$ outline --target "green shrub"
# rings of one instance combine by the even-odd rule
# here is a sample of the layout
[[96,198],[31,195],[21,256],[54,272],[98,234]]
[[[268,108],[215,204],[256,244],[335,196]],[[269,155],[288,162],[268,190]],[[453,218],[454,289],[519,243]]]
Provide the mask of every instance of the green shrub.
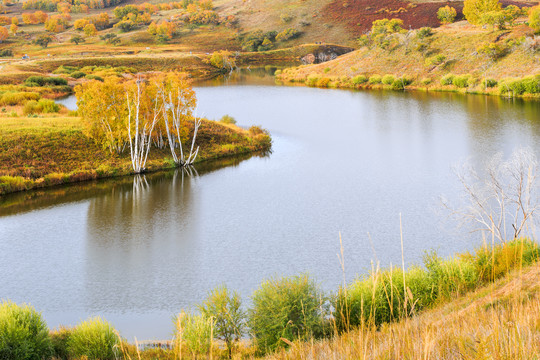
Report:
[[23,113],[27,115],[30,114],[53,113],[57,113],[60,109],[60,105],[49,99],[40,99],[39,101],[31,100],[26,103],[23,108]]
[[423,39],[432,35],[433,35],[433,31],[431,27],[423,27],[418,30],[417,29],[416,37],[419,39]]
[[181,353],[181,348],[185,345],[190,352],[194,359],[198,356],[208,354],[211,347],[212,325],[213,321],[209,318],[203,315],[195,315],[182,313],[173,319],[175,328],[174,341],[174,346],[179,353]]
[[25,85],[28,86],[36,86],[36,84],[41,87],[43,86],[47,86],[68,85],[67,80],[62,78],[56,77],[32,76],[29,76],[25,81]]
[[444,76],[440,79],[440,84],[444,86],[445,85],[452,85],[453,83],[454,75],[452,74],[448,74]]
[[64,65],[62,65],[57,68],[57,69],[53,71],[53,74],[66,74],[68,75],[77,70],[78,68],[74,66]]
[[492,247],[488,245],[477,250],[472,254],[467,257],[473,261],[480,278],[483,282],[493,281],[503,276],[513,269],[531,264],[540,258],[540,249],[536,243],[528,239],[515,239],[506,243],[498,244]]
[[23,112],[25,115],[41,113],[40,112],[38,108],[38,102],[34,100],[30,100],[25,104],[23,108]]
[[425,65],[426,67],[439,65],[443,63],[446,59],[446,57],[445,56],[441,54],[436,54],[438,55],[435,55],[425,59]]
[[246,315],[241,309],[241,300],[239,295],[235,292],[230,292],[224,285],[215,289],[209,294],[207,298],[199,307],[201,314],[207,319],[212,318],[214,323],[214,338],[221,340],[225,342],[230,359],[232,356],[232,351],[234,346],[241,338],[244,332]]
[[497,80],[491,79],[484,79],[482,82],[486,88],[491,88],[496,87],[498,83]]
[[506,44],[496,43],[487,43],[489,44],[484,44],[478,47],[477,50],[478,53],[483,55],[490,59],[490,60],[495,61],[503,57],[508,53],[510,49]]
[[89,80],[95,80],[103,82],[105,80],[101,77],[96,75],[90,74],[88,75],[86,75],[85,78]]
[[456,9],[447,5],[438,9],[437,14],[437,16],[441,24],[448,24],[453,23],[455,19],[457,14]]
[[412,79],[406,76],[402,76],[404,77],[396,78],[392,83],[392,89],[395,90],[403,90],[404,88],[412,83]]
[[68,340],[68,349],[71,356],[76,358],[87,357],[88,359],[111,360],[115,359],[115,346],[120,342],[113,327],[107,322],[98,317],[79,323],[73,330]]
[[301,34],[301,32],[295,29],[291,28],[287,28],[275,36],[275,40],[281,42],[281,41],[285,41],[299,37]]
[[76,79],[77,79],[87,76],[85,75],[88,75],[83,72],[79,71],[75,71],[71,73],[70,76]]
[[352,83],[355,85],[357,85],[365,83],[369,80],[368,79],[365,75],[358,75],[352,78]]
[[230,124],[235,124],[237,123],[235,119],[232,116],[228,115],[224,115],[220,120],[221,123]]
[[526,90],[525,84],[522,79],[508,78],[499,82],[498,87],[499,91],[501,95],[522,95]]
[[329,78],[323,77],[325,78],[320,78],[317,82],[316,86],[324,88],[329,86],[331,81],[331,79]]
[[287,23],[291,21],[291,20],[295,17],[289,14],[284,13],[280,15],[280,18],[283,23]]
[[402,270],[398,268],[382,271],[355,281],[346,289],[341,288],[334,304],[334,316],[338,329],[342,331],[366,323],[373,325],[379,325],[386,322],[394,321],[409,315],[430,305],[433,301],[433,286],[426,271],[417,267],[412,267],[405,274],[405,287],[403,283],[404,279]]
[[525,88],[525,92],[527,93],[534,94],[540,93],[540,75],[535,75],[537,76],[530,76],[523,79],[522,81]]
[[32,181],[19,176],[0,176],[0,194],[3,194],[18,191],[26,190],[30,189],[33,183]]
[[0,105],[5,106],[13,106],[26,104],[25,103],[30,100],[37,100],[41,97],[38,93],[30,92],[7,92],[0,96]]
[[0,50],[0,57],[13,57],[13,53],[11,49],[4,49]]
[[252,296],[253,305],[249,312],[249,325],[259,350],[264,353],[286,345],[281,338],[290,340],[316,338],[321,337],[331,328],[325,329],[327,305],[325,297],[316,284],[306,275],[275,279],[264,281]]
[[393,75],[387,74],[383,76],[381,82],[386,85],[390,85],[395,81],[395,77]]
[[53,356],[58,359],[65,360],[69,360],[68,343],[69,339],[72,331],[72,329],[63,327],[50,333],[50,335],[53,351]]
[[451,258],[446,260],[441,258],[434,252],[429,252],[424,255],[424,264],[428,272],[431,281],[433,285],[433,291],[436,299],[448,299],[454,296],[458,295],[475,288],[478,284],[478,274],[473,263],[465,259]]
[[0,305],[0,359],[44,359],[49,358],[52,354],[52,347],[47,326],[41,315],[32,307],[26,304],[18,305],[12,302],[2,302]]
[[432,83],[432,79],[430,78],[422,78],[421,80],[421,84],[426,85],[428,85]]
[[306,85],[313,87],[317,86],[318,81],[319,83],[320,76],[314,73],[313,73],[309,75],[308,76],[306,80]]
[[382,80],[381,76],[376,74],[371,76],[370,76],[368,81],[369,81],[370,84],[380,84]]
[[470,75],[455,75],[452,80],[452,84],[460,88],[465,88],[469,86],[469,83]]

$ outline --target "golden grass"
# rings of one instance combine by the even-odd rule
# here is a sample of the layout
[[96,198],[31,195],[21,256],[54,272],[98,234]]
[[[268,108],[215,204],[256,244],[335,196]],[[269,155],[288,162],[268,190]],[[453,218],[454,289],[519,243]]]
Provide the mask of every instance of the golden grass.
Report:
[[[536,59],[537,55],[524,45],[515,45],[509,54],[494,62],[484,56],[477,54],[477,48],[481,45],[497,41],[501,43],[520,38],[533,32],[528,27],[521,25],[509,31],[493,31],[467,25],[463,23],[434,29],[434,35],[424,40],[429,45],[422,52],[415,47],[421,42],[413,37],[407,44],[402,34],[399,45],[384,49],[377,47],[369,49],[365,47],[326,63],[298,67],[284,70],[277,78],[285,82],[304,83],[310,75],[328,79],[328,87],[381,87],[380,85],[372,86],[367,85],[357,86],[349,80],[361,74],[369,77],[376,74],[382,76],[390,74],[396,77],[406,76],[414,80],[409,89],[444,90],[467,92],[482,92],[493,93],[493,90],[481,88],[481,79],[488,78],[498,80],[510,77],[521,77],[540,73],[540,65]],[[450,73],[457,75],[468,74],[479,81],[475,88],[459,89],[453,86],[442,87],[439,79]],[[426,59],[435,55],[445,56],[441,65],[426,65]],[[431,79],[431,84],[422,84],[422,79]]]
[[[83,134],[83,127],[80,117],[59,117],[20,118],[0,117],[0,194],[40,187],[115,176],[128,175],[132,173],[129,151],[125,151],[122,155],[111,154]],[[216,122],[204,120],[197,136],[197,144],[201,149],[196,163],[219,158],[267,149],[271,145],[267,139],[235,126],[224,126]],[[152,148],[149,154],[147,168],[150,172],[174,167],[169,148],[161,149]]]
[[397,323],[382,325],[380,329],[365,326],[329,340],[308,343],[294,342],[291,348],[265,358],[270,360],[287,359],[514,359],[538,359],[540,353],[540,264],[535,264],[522,273],[516,272],[497,282],[477,291],[414,317],[405,319]]

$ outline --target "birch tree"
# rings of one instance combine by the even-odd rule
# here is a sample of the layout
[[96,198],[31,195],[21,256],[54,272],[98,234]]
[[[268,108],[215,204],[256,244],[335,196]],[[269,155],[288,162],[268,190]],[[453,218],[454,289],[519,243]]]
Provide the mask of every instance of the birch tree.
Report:
[[115,79],[107,78],[103,83],[99,81],[91,81],[75,87],[75,92],[77,99],[78,111],[83,120],[86,135],[93,139],[97,143],[106,148],[112,153],[122,154],[128,141],[125,121],[127,114],[124,86]]
[[[193,110],[196,105],[196,99],[195,94],[189,82],[184,75],[175,73],[169,73],[155,80],[158,87],[158,95],[163,105],[163,123],[174,162],[179,166],[192,165],[198,155],[199,147],[194,148],[198,131],[201,124],[201,119],[193,115]],[[185,126],[188,121],[193,121],[193,131],[191,139],[191,145],[188,152],[184,150],[185,139],[188,135],[187,127]]]
[[138,174],[144,172],[148,155],[152,142],[152,134],[155,127],[161,116],[163,108],[163,104],[159,102],[157,97],[151,97],[151,89],[145,80],[138,79],[133,83],[128,85],[126,91],[126,97],[128,113],[127,126],[131,159],[132,165],[134,172]]
[[528,232],[533,235],[535,223],[539,215],[540,203],[537,180],[538,174],[538,164],[535,154],[529,149],[517,149],[506,162],[499,153],[487,165],[481,175],[467,163],[456,172],[463,189],[463,206],[453,207],[444,201],[445,206],[453,211],[452,213],[465,222],[474,225],[473,230],[491,234],[492,238],[502,242],[518,238]]

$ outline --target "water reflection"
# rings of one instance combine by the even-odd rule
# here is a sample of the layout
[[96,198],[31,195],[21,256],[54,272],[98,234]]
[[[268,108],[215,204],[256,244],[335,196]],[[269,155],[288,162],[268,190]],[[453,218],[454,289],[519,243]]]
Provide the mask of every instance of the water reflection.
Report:
[[[103,195],[110,192],[125,191],[129,188],[131,192],[137,190],[132,176],[124,176],[115,178],[105,179],[94,181],[88,181],[60,186],[15,193],[0,196],[0,217],[16,214],[21,214],[30,211],[47,208],[57,205],[77,202]],[[269,156],[270,152],[257,152],[250,154],[243,154],[231,157],[209,161],[197,165],[182,171],[187,172],[189,176],[196,176],[208,174],[227,167],[236,167],[242,162],[253,157],[264,157]],[[176,170],[166,170],[161,172],[146,174],[144,182],[150,186],[159,177],[167,178],[166,174],[175,172]]]
[[[127,308],[143,308],[150,303],[165,304],[182,309],[187,303],[177,301],[194,290],[188,287],[197,285],[197,280],[202,274],[198,273],[197,260],[195,256],[198,223],[197,206],[193,189],[197,180],[197,172],[192,168],[185,168],[150,178],[144,175],[134,176],[132,185],[118,188],[103,196],[91,199],[88,209],[85,253],[89,256],[86,263],[85,276],[86,308],[94,310],[115,310],[120,311]],[[184,270],[179,274],[177,268],[162,268],[157,265],[163,262],[171,264],[178,263]],[[180,282],[183,286],[171,295],[170,288],[173,284],[173,278],[175,283]],[[182,281],[182,277],[189,277],[191,281]],[[137,284],[136,288],[129,284]]]

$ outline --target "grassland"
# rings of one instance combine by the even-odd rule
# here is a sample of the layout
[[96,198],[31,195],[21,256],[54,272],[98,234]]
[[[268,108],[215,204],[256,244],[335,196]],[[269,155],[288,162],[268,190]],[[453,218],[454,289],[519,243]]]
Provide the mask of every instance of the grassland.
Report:
[[[463,21],[434,29],[433,34],[425,37],[420,37],[418,29],[395,35],[387,48],[374,45],[364,47],[326,63],[297,67],[285,70],[276,77],[285,83],[305,84],[311,86],[343,88],[396,88],[392,82],[385,84],[381,78],[388,75],[396,79],[403,79],[405,88],[432,91],[450,91],[476,93],[501,94],[500,84],[506,79],[513,79],[540,74],[540,63],[533,31],[527,25],[519,25],[509,30],[483,29]],[[494,43],[503,50],[497,58],[487,56],[479,51],[480,47]],[[463,84],[445,84],[443,78],[450,75],[468,78]],[[373,76],[380,78],[372,81]],[[490,85],[486,80],[493,80]]]
[[[132,173],[129,151],[121,155],[112,154],[97,145],[83,133],[83,127],[80,118],[61,115],[54,117],[0,117],[0,194],[48,186],[108,177],[127,175]],[[213,121],[205,120],[200,127],[197,142],[201,149],[196,163],[205,161],[269,148],[271,139],[266,135],[262,135],[231,125],[221,124]],[[149,155],[147,170],[153,171],[175,167],[168,149],[159,149],[153,148]]]
[[440,305],[417,316],[392,324],[385,324],[378,329],[370,326],[363,326],[330,340],[307,343],[295,341],[289,349],[265,358],[270,360],[285,359],[521,359],[537,359],[540,354],[540,284],[538,280],[540,273],[540,265],[536,264],[531,267],[516,271],[496,283],[480,288],[469,294]]

